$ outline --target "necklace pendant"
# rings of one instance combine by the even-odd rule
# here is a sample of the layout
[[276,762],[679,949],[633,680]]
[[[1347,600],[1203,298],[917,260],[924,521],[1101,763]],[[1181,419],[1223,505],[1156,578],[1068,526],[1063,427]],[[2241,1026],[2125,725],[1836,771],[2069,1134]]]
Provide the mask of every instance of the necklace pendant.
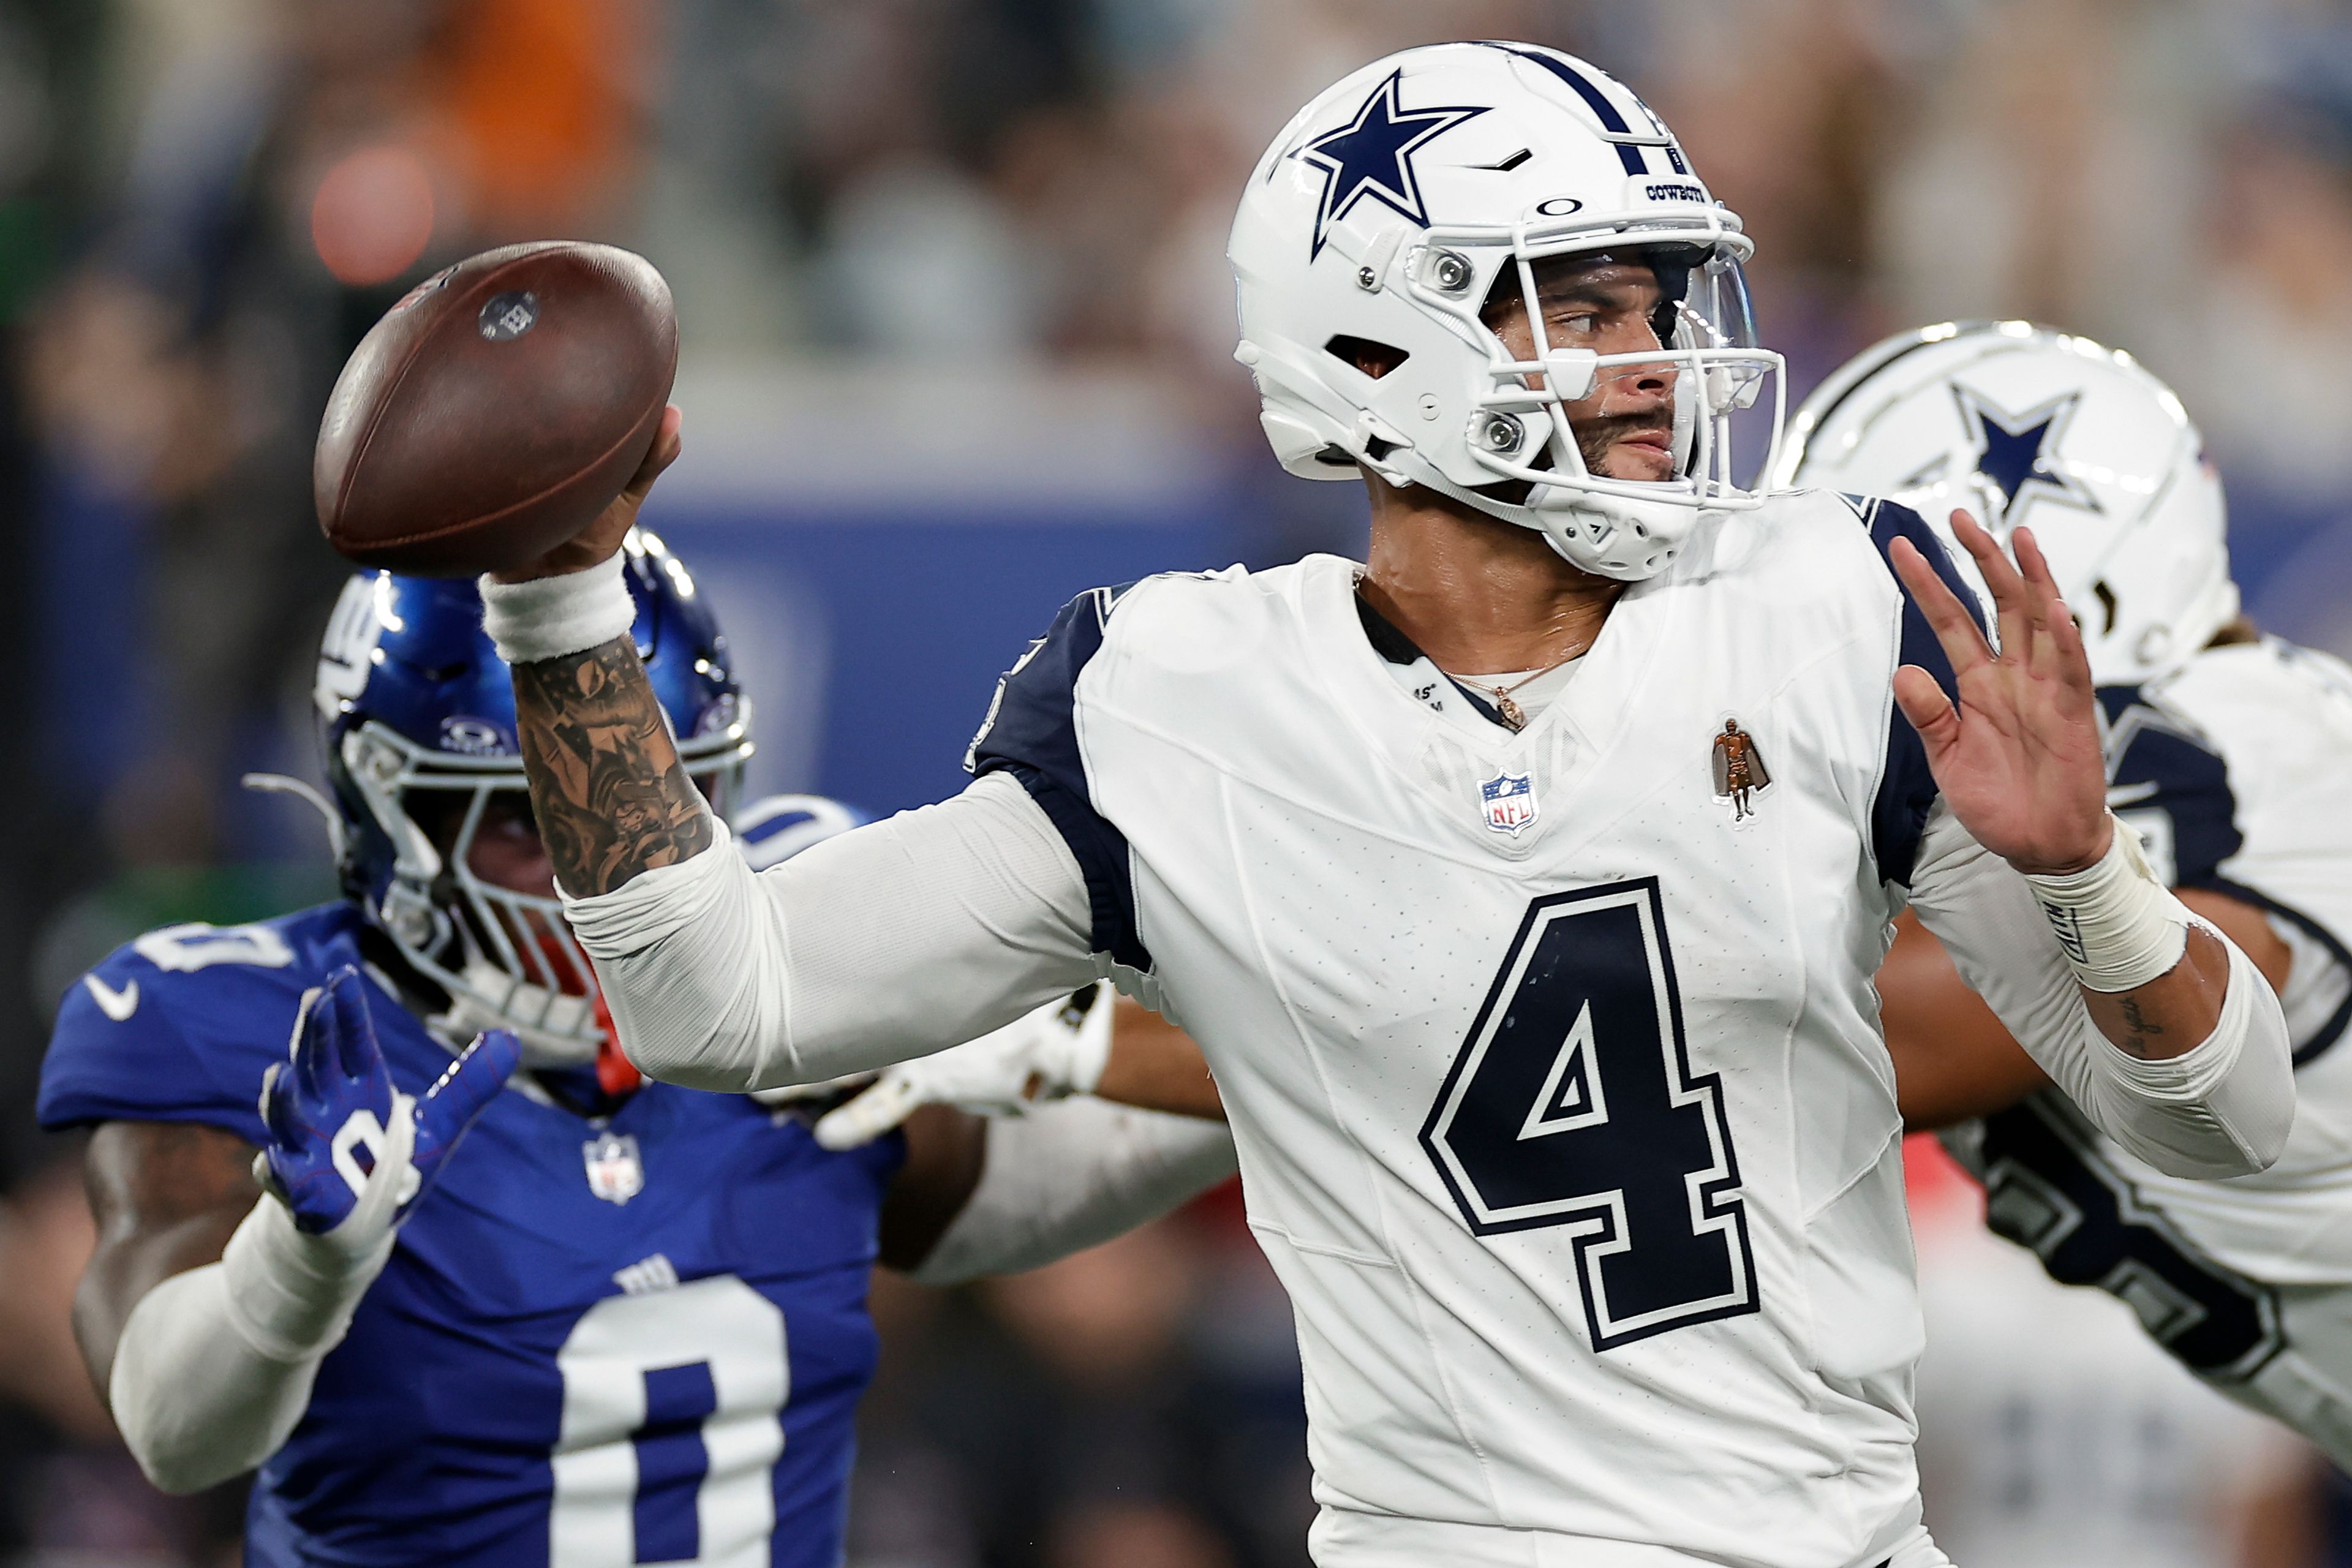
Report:
[[1524,730],[1528,721],[1526,712],[1509,693],[1497,691],[1496,696],[1496,706],[1498,713],[1506,725],[1515,732]]

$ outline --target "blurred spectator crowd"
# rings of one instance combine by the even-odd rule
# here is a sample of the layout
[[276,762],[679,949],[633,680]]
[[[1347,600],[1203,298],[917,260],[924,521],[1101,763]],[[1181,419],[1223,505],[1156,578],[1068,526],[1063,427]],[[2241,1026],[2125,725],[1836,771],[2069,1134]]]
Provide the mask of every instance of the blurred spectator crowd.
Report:
[[[348,349],[390,302],[429,270],[488,245],[561,233],[642,249],[675,285],[688,363],[873,367],[1120,367],[1145,379],[1184,449],[1248,498],[1272,489],[1234,337],[1223,237],[1247,165],[1299,102],[1345,70],[1391,48],[1447,37],[1525,37],[1589,54],[1648,96],[1759,241],[1753,278],[1767,342],[1790,355],[1795,394],[1884,332],[1953,316],[2029,315],[2127,347],[2180,388],[2231,487],[2239,577],[2265,627],[2352,654],[2352,5],[2321,0],[0,0],[0,505],[12,551],[0,575],[0,667],[16,699],[0,746],[0,1561],[208,1564],[234,1549],[234,1500],[171,1504],[142,1492],[79,1373],[62,1309],[90,1239],[69,1147],[31,1131],[31,1090],[54,995],[107,946],[161,920],[252,920],[332,892],[310,826],[233,787],[243,768],[302,763],[308,659],[341,571],[312,531],[308,459],[320,409]],[[1037,1275],[948,1297],[880,1288],[889,1355],[871,1405],[854,1536],[859,1568],[1245,1568],[1299,1563],[1309,1506],[1287,1310],[1225,1202]],[[2290,1544],[2179,1559],[2284,1568],[2324,1561],[2319,1523]]]

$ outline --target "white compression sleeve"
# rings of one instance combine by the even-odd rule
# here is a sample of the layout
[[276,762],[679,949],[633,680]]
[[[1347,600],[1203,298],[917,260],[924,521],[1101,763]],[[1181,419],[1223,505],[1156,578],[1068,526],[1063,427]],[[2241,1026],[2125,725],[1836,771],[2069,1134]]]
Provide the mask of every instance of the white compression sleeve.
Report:
[[2137,1058],[2113,1046],[2092,1022],[2072,967],[2022,876],[1979,846],[1940,804],[1927,827],[1913,884],[1913,905],[1968,981],[2040,1066],[2100,1128],[2130,1152],[2168,1174],[2219,1179],[2264,1170],[2277,1158],[2293,1122],[2294,1090],[2288,1035],[2274,996],[2249,959],[2221,936],[2231,965],[2221,1018],[2211,1036],[2181,1056],[2158,1060]]
[[1165,1214],[1233,1173],[1236,1163],[1232,1136],[1223,1123],[1123,1107],[1089,1097],[1076,1097],[1035,1109],[1020,1118],[990,1119],[982,1179],[961,1212],[910,1278],[926,1284],[947,1285],[985,1275],[1023,1271],[1092,1247]]
[[281,1446],[306,1409],[319,1363],[342,1340],[356,1305],[389,1258],[394,1240],[387,1230],[378,1245],[354,1257],[327,1238],[303,1234],[277,1198],[264,1196],[233,1235],[221,1261],[171,1277],[143,1295],[126,1321],[108,1386],[110,1408],[127,1446],[150,1480],[167,1494],[201,1490],[258,1466]]
[[720,830],[718,843],[686,861],[642,874],[609,894],[563,900],[569,919],[594,962],[625,1053],[648,1076],[706,1089],[741,1091],[815,1081],[889,1066],[980,1037],[1098,977],[1090,951],[1090,899],[1077,863],[1047,816],[1012,776],[991,773],[950,800],[829,838],[761,874],[751,872]]

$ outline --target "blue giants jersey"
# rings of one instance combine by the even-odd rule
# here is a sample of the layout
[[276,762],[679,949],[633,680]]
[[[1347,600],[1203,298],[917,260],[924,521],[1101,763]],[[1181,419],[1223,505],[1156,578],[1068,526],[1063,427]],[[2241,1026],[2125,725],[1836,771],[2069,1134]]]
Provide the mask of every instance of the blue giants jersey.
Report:
[[[259,1475],[248,1516],[248,1563],[580,1568],[657,1562],[827,1568],[839,1561],[855,1406],[872,1373],[877,1345],[866,1305],[880,1203],[903,1155],[898,1138],[843,1154],[823,1152],[800,1123],[747,1100],[649,1083],[606,1118],[590,1121],[517,1087],[498,1097],[404,1226],[389,1265],[363,1299],[347,1339],[324,1360],[306,1416]],[[203,1122],[261,1141],[256,1102],[265,1068],[285,1056],[301,993],[360,954],[361,916],[339,904],[249,927],[167,927],[118,951],[74,987],[62,1006],[43,1075],[38,1114],[52,1129],[113,1119]],[[395,1082],[417,1094],[448,1064],[448,1053],[377,983],[369,1001]]]

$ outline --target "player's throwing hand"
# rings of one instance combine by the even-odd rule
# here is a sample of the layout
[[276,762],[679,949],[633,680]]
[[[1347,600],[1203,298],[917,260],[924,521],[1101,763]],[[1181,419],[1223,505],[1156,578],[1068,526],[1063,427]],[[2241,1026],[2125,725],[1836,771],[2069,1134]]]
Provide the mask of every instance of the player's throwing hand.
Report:
[[519,1062],[519,1045],[512,1033],[498,1029],[478,1037],[419,1100],[394,1088],[370,1016],[360,972],[346,964],[303,1002],[286,1062],[272,1065],[264,1079],[259,1110],[269,1138],[256,1160],[256,1178],[286,1204],[299,1229],[365,1250],[374,1247],[426,1191],[450,1151],[491,1101]]
[[1992,593],[2001,643],[1998,653],[1948,586],[1908,540],[1896,540],[1889,558],[1939,639],[1957,676],[1958,703],[1951,702],[1928,671],[1906,664],[1895,676],[1895,700],[1921,737],[1937,785],[1962,826],[1981,844],[2025,873],[2069,873],[2091,866],[2106,852],[2111,833],[2093,681],[2080,633],[2029,530],[2014,531],[2015,563],[1966,511],[1955,511],[1951,524]]

